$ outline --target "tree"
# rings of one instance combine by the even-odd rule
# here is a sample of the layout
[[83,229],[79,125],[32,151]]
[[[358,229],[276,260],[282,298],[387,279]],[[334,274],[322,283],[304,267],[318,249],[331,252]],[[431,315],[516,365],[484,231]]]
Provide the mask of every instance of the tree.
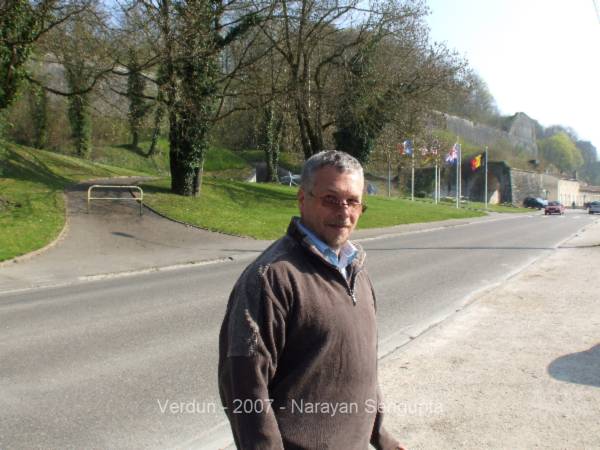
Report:
[[127,87],[127,96],[129,100],[129,111],[128,116],[132,141],[131,145],[133,149],[137,149],[139,145],[139,137],[145,115],[146,115],[148,108],[144,95],[146,84],[146,80],[142,73],[142,69],[138,60],[135,49],[129,49],[129,61]]
[[401,22],[423,14],[426,10],[421,1],[407,0],[401,2],[385,1],[370,7],[357,0],[330,2],[323,0],[310,0],[292,1],[284,0],[275,4],[273,19],[262,23],[261,27],[264,34],[281,56],[286,66],[288,76],[287,85],[298,127],[302,148],[306,159],[325,148],[326,134],[334,124],[336,95],[340,93],[332,89],[332,80],[347,59],[352,57],[359,47],[374,35],[391,33]]
[[336,117],[336,130],[333,135],[337,148],[346,151],[363,163],[367,162],[379,133],[389,121],[390,112],[389,105],[385,98],[376,91],[376,77],[372,61],[376,43],[374,41],[360,50],[350,59],[345,76],[344,88]]
[[67,96],[68,105],[68,115],[75,151],[78,156],[85,158],[90,158],[92,147],[91,138],[90,97],[92,89],[99,78],[112,68],[105,69],[107,62],[105,54],[107,50],[104,46],[101,38],[102,20],[100,12],[90,9],[55,28],[45,41],[43,48],[51,52],[63,68],[67,88],[67,92],[56,90],[44,85],[45,89]]
[[[71,129],[71,134],[74,142],[76,154],[83,158],[89,158],[91,154],[91,129],[89,93],[78,93],[68,96],[68,116]],[[83,90],[89,81],[86,75],[85,60],[78,58],[68,59],[68,64],[65,68],[66,78],[69,89],[75,92]]]
[[441,94],[446,87],[455,82],[456,74],[465,64],[452,56],[444,46],[429,46],[427,28],[424,18],[428,11],[423,1],[415,0],[389,0],[367,4],[357,1],[328,2],[324,0],[303,0],[296,2],[284,1],[277,3],[273,19],[262,23],[261,28],[286,66],[288,79],[287,87],[305,159],[324,149],[334,136],[336,144],[366,160],[376,137],[387,120],[396,119],[417,129],[422,122],[420,117],[414,120],[409,118],[414,112],[423,117],[423,111],[435,104],[433,97]]
[[264,151],[267,171],[266,182],[278,182],[278,173],[280,146],[284,122],[283,114],[278,109],[274,102],[270,102],[262,108],[262,112],[263,116],[260,124],[259,145]]
[[450,97],[447,110],[450,114],[469,119],[473,121],[495,125],[500,120],[500,114],[496,102],[485,81],[474,71],[468,70],[461,81],[462,89],[456,89]]
[[582,155],[568,135],[564,132],[560,132],[540,141],[539,146],[541,154],[546,160],[554,165],[563,172],[574,171],[583,165],[584,161]]
[[48,97],[47,92],[38,86],[32,86],[31,100],[32,120],[34,127],[34,146],[39,149],[43,149],[47,146],[48,132]]
[[333,134],[338,148],[349,151],[362,161],[367,161],[379,134],[387,124],[392,124],[397,133],[396,142],[423,137],[423,131],[432,121],[432,111],[443,109],[449,93],[461,92],[466,63],[442,45],[429,45],[427,31],[419,27],[424,25],[418,21],[419,17],[414,17],[412,21],[396,29],[396,32],[362,47],[351,60],[344,77],[344,87],[336,120],[337,131]]
[[597,162],[598,160],[596,147],[592,143],[588,141],[578,140],[575,144],[577,148],[580,151],[584,161],[584,163],[581,169],[581,176],[589,182],[593,182],[600,174],[600,172],[597,172]]
[[187,196],[199,194],[204,158],[209,142],[209,133],[218,111],[219,88],[224,76],[220,62],[221,52],[233,41],[253,27],[258,19],[260,12],[234,2],[226,3],[219,0],[139,0],[138,4],[144,8],[146,15],[159,34],[158,51],[154,58],[160,66],[161,79],[169,121],[171,189],[174,193]]
[[0,110],[7,108],[14,99],[21,84],[28,76],[25,65],[31,55],[34,43],[43,35],[58,25],[87,9],[88,2],[84,1],[41,0],[37,1],[25,0],[7,0],[0,2]]
[[277,182],[280,150],[285,128],[290,129],[287,125],[289,113],[289,102],[286,95],[285,76],[285,65],[281,62],[281,57],[263,36],[257,36],[253,41],[250,48],[243,41],[232,49],[231,55],[234,60],[240,58],[239,50],[247,48],[253,63],[243,70],[238,72],[233,89],[237,91],[235,99],[235,105],[229,105],[229,110],[249,108],[256,119],[252,135],[256,145],[263,150],[267,172],[266,177],[266,182]]

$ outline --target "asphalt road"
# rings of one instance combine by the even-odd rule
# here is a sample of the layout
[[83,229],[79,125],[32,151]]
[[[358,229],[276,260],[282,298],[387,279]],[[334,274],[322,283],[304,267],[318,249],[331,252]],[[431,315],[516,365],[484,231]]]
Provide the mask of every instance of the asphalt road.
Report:
[[[253,255],[240,260],[197,267],[0,295],[0,448],[179,448],[214,441],[227,429],[219,404],[216,385],[217,337],[229,290],[236,278]],[[546,217],[542,215],[515,216],[450,228],[363,241],[368,253],[368,264],[378,295],[381,355],[387,353],[462,306],[474,292],[501,282],[539,257],[553,251],[559,243],[594,219],[583,212],[569,211],[565,216]]]

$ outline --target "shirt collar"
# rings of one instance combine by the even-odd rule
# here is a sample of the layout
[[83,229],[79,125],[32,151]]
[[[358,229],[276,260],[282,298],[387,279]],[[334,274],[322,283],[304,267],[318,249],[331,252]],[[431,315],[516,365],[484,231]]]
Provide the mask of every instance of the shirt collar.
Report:
[[339,258],[334,250],[323,241],[311,230],[298,220],[297,223],[298,228],[304,233],[311,243],[319,250],[326,260],[339,269],[343,269],[352,263],[358,252],[358,249],[348,240],[340,249]]

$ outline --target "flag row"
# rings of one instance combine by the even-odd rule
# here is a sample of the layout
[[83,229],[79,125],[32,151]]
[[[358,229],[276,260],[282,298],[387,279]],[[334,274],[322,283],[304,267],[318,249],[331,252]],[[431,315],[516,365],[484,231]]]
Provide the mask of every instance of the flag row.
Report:
[[[455,143],[444,157],[445,162],[454,165],[459,158],[461,153],[461,146],[459,143]],[[406,140],[396,146],[400,155],[414,156],[415,150],[411,140]],[[474,156],[470,161],[471,168],[474,171],[481,167],[485,162],[485,152]],[[439,152],[437,147],[428,148],[424,147],[419,147],[418,152],[423,156],[437,156]]]

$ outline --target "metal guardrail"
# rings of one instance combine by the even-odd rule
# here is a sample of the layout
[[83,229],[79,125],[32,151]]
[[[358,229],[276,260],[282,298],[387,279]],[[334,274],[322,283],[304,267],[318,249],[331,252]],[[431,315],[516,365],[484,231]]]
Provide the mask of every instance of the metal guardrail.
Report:
[[[140,206],[140,215],[144,214],[143,213],[143,190],[138,186],[112,185],[93,185],[88,188],[87,197],[87,213],[89,214],[90,210],[90,206],[91,200],[131,200],[139,202]],[[139,191],[140,195],[139,197],[133,196],[129,198],[127,197],[92,197],[92,190],[95,189],[135,189]]]

